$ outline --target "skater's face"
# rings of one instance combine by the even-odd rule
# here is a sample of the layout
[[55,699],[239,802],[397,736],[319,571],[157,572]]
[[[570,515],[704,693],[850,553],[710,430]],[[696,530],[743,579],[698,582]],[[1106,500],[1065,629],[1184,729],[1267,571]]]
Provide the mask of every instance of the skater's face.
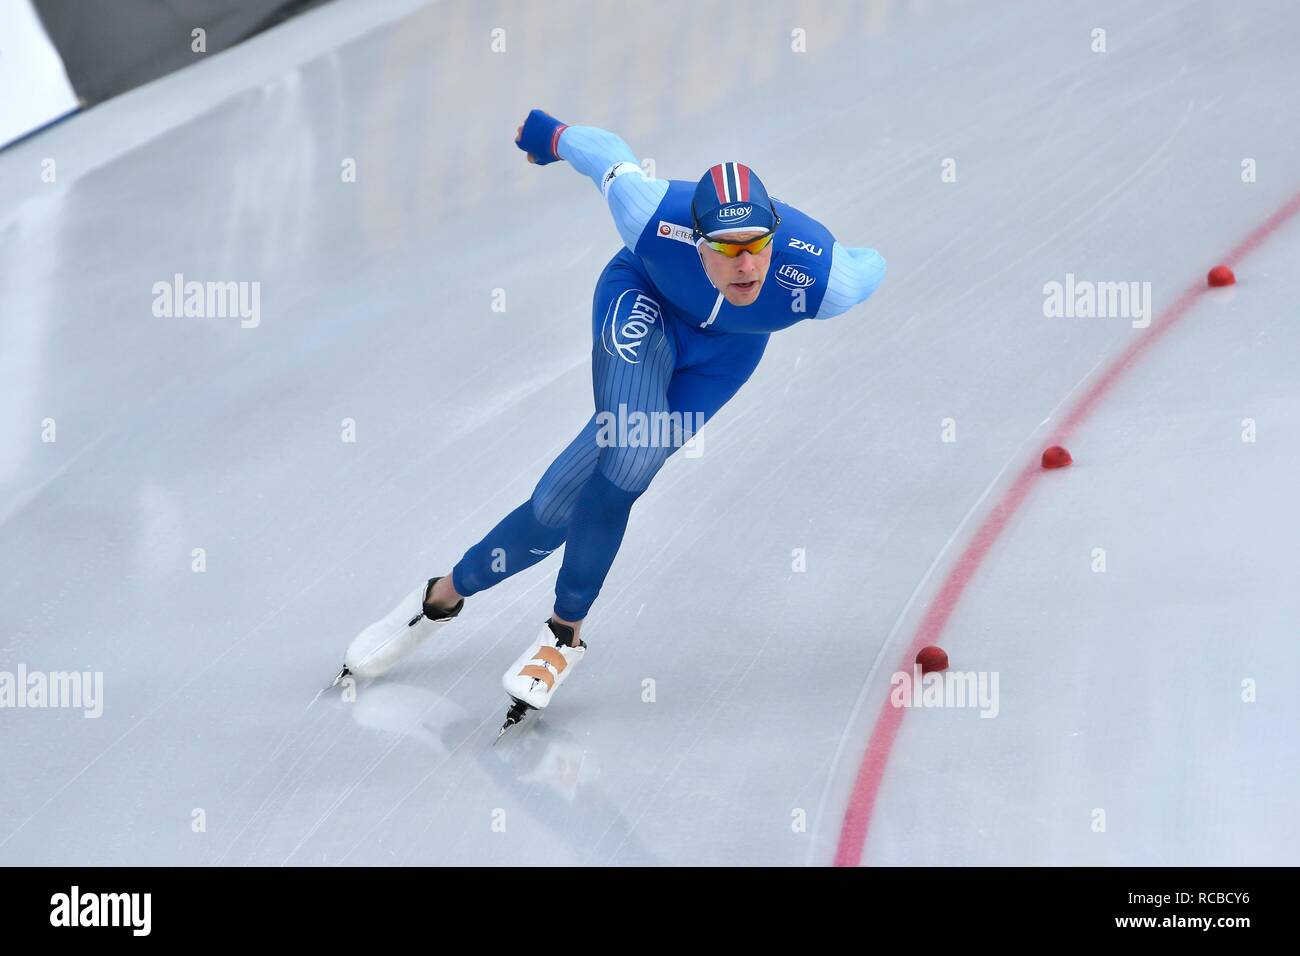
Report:
[[[745,306],[753,303],[758,297],[769,266],[774,243],[770,243],[756,255],[745,250],[733,258],[717,252],[702,241],[696,244],[707,276],[728,302],[737,306]],[[765,230],[754,230],[727,236],[727,242],[743,243],[760,237],[765,234]]]

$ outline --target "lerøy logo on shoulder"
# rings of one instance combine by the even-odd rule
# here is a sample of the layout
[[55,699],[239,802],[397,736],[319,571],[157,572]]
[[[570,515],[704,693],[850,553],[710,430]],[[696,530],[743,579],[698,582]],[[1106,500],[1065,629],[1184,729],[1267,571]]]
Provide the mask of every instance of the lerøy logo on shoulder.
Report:
[[658,225],[657,233],[659,237],[683,242],[694,246],[693,231],[690,227],[667,221],[661,220]]
[[717,210],[717,217],[719,222],[730,223],[735,223],[742,222],[749,218],[754,206],[746,204],[747,205],[729,205],[723,206]]
[[785,263],[776,271],[775,276],[778,283],[789,290],[806,289],[815,284],[816,277],[807,270],[794,263]]

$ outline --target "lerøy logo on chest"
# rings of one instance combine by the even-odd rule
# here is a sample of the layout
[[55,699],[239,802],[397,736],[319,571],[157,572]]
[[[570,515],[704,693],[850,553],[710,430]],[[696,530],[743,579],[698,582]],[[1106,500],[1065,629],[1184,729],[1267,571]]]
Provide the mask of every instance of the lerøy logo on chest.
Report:
[[792,290],[806,289],[810,287],[816,282],[816,278],[810,271],[796,263],[786,263],[780,265],[775,274],[776,281],[785,288]]

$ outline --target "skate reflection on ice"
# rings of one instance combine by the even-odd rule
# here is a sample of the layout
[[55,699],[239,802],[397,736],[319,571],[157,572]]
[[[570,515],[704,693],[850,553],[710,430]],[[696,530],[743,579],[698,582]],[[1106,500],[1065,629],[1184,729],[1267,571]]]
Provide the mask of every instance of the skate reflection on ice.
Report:
[[585,864],[657,865],[660,861],[636,837],[631,824],[597,785],[601,767],[595,754],[563,728],[534,713],[532,725],[519,727],[517,740],[504,739],[498,747],[474,749],[482,767],[504,788],[523,798],[525,808],[577,850]]
[[439,756],[446,756],[450,750],[444,743],[442,729],[448,724],[468,716],[462,709],[446,698],[421,688],[381,680],[358,688],[355,702],[351,706],[351,713],[355,722],[370,729],[409,738],[427,747]]
[[[426,689],[385,680],[361,687],[350,710],[355,721],[366,728],[415,740],[440,758],[461,761],[472,760],[504,792],[516,798],[527,813],[574,849],[582,863],[614,863],[630,865],[657,865],[660,861],[636,838],[632,826],[599,786],[600,764],[596,755],[568,732],[537,713],[496,747],[489,746],[496,731],[492,721],[477,719],[454,702]],[[458,767],[448,767],[447,774],[456,774]]]

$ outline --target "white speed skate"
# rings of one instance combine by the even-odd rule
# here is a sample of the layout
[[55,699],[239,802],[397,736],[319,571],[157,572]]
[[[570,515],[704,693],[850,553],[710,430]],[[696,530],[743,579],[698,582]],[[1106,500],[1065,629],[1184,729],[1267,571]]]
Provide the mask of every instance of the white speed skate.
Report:
[[540,633],[502,677],[503,687],[513,700],[497,739],[510,727],[520,722],[529,710],[546,708],[558,688],[570,675],[585,655],[586,644],[575,638],[574,629],[551,619],[545,623]]
[[384,618],[368,627],[355,637],[346,651],[344,666],[334,681],[335,686],[346,677],[371,678],[381,675],[424,640],[443,627],[460,613],[464,603],[463,598],[451,610],[444,610],[425,604],[425,596],[440,578],[432,578],[427,584],[410,593]]

